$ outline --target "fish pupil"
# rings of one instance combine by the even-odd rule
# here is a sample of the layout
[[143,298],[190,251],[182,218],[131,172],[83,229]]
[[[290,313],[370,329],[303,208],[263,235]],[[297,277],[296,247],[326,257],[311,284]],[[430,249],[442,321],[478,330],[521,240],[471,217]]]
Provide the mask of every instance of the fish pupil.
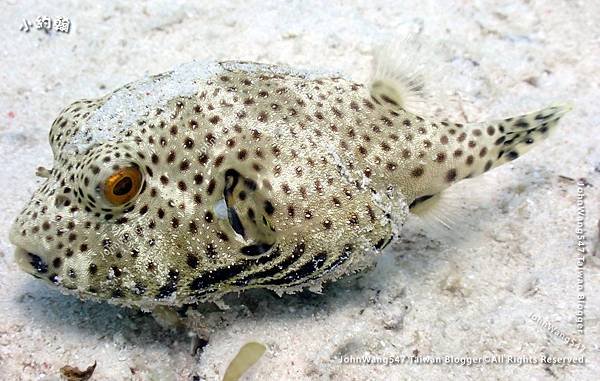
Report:
[[121,196],[125,195],[131,191],[133,185],[132,180],[130,177],[125,177],[119,181],[114,187],[113,190],[113,194],[118,195],[116,196]]

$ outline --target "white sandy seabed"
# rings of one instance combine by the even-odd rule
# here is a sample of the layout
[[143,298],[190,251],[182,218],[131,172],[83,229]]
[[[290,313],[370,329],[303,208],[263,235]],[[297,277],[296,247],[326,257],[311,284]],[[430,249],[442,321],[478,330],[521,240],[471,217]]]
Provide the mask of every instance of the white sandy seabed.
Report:
[[[3,1],[0,17],[2,32],[0,78],[0,380],[56,380],[61,367],[68,364],[84,368],[97,361],[93,380],[218,380],[240,346],[251,339],[267,344],[267,353],[245,376],[247,380],[303,380],[508,379],[523,380],[562,379],[591,380],[599,378],[600,287],[598,230],[600,191],[599,113],[600,5],[597,1],[468,1],[448,7],[436,1],[350,2],[275,1],[184,4],[176,1],[125,5],[109,2],[61,2]],[[329,285],[321,296],[309,292],[280,298],[266,291],[227,298],[231,310],[209,314],[209,324],[216,330],[200,355],[190,356],[188,336],[162,329],[148,314],[65,296],[17,270],[7,237],[8,227],[39,182],[33,174],[38,165],[52,166],[47,134],[52,121],[63,107],[78,98],[92,98],[149,73],[158,73],[194,59],[238,59],[338,70],[362,82],[368,78],[373,46],[395,36],[407,25],[431,37],[440,48],[432,52],[433,64],[446,78],[434,82],[454,100],[441,112],[457,121],[474,121],[521,113],[557,101],[571,101],[576,106],[550,140],[516,161],[456,188],[464,207],[458,224],[460,238],[449,239],[421,233],[416,227],[406,226],[401,240],[390,247],[373,270]],[[578,281],[576,224],[578,188],[584,192],[587,260],[583,266],[585,303],[584,335],[577,332]],[[73,24],[70,33],[19,32],[23,19],[33,21],[37,16],[68,17]],[[340,359],[363,358],[397,357],[405,363],[389,365],[341,364]],[[585,364],[553,364],[541,362],[541,357],[585,359]],[[561,336],[583,342],[585,351],[566,344]],[[460,363],[504,358],[504,364]],[[587,186],[576,185],[583,177]]]

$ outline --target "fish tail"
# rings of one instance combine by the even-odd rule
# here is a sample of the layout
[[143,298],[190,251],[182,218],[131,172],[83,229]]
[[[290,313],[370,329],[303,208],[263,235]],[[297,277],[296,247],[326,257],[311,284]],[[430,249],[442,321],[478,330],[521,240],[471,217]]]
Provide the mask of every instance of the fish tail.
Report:
[[491,169],[516,159],[547,138],[556,128],[560,119],[573,108],[568,104],[559,104],[550,106],[535,112],[490,123],[487,128],[497,128],[501,135],[494,140],[488,160],[492,160]]
[[409,186],[407,192],[413,191],[411,211],[419,216],[430,216],[437,211],[442,203],[441,192],[460,180],[477,176],[503,164],[516,159],[547,138],[556,127],[559,121],[573,107],[566,105],[553,105],[535,112],[490,122],[474,123],[464,125],[442,122],[443,128],[436,131],[432,141],[439,139],[443,143],[434,148],[439,152],[417,172],[419,176],[414,181],[406,182],[404,186]]

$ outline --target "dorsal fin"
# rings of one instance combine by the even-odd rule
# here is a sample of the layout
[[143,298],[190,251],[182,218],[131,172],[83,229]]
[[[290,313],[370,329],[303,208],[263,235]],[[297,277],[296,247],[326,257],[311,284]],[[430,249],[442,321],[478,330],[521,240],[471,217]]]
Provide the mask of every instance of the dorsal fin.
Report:
[[395,45],[389,45],[377,51],[375,55],[375,61],[374,72],[370,86],[371,95],[375,98],[381,101],[406,110],[413,113],[418,113],[424,100],[424,78],[412,60],[407,57],[402,57],[401,50],[395,47]]
[[424,40],[413,33],[408,33],[404,38],[400,38],[379,48],[374,51],[374,61],[373,72],[370,84],[371,95],[383,103],[400,108],[417,115],[428,117],[433,115],[434,106],[440,103],[427,89],[426,81],[435,71],[432,67],[432,48],[430,40]]

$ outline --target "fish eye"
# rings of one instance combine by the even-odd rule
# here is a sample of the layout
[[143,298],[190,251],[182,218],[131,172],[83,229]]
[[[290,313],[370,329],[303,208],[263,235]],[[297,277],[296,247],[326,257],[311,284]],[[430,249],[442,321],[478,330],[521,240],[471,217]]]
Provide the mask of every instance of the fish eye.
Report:
[[142,175],[138,167],[132,166],[130,167],[121,168],[115,171],[104,181],[103,188],[103,192],[106,199],[112,204],[117,206],[122,205],[131,200],[138,194],[142,184]]

